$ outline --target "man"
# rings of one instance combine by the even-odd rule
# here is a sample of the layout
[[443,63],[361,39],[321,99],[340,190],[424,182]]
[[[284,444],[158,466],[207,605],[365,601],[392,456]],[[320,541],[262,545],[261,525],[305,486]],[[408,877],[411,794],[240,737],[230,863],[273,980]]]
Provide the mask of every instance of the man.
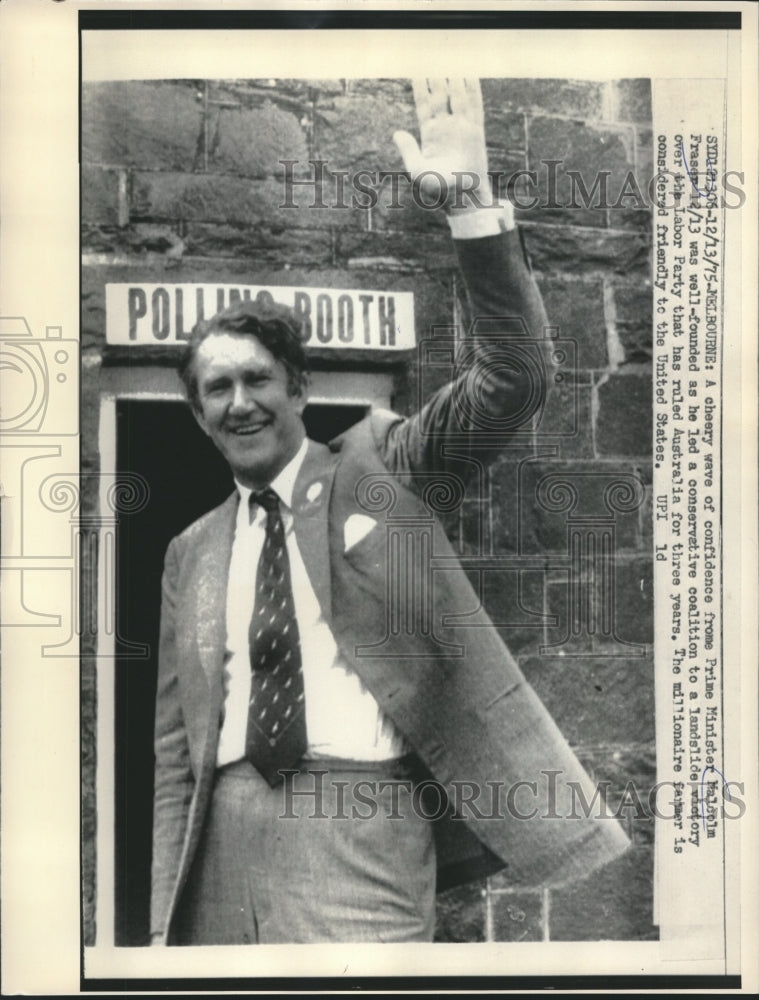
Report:
[[[494,447],[529,418],[542,395],[541,362],[524,363],[524,337],[541,338],[546,318],[508,206],[490,205],[480,87],[467,81],[427,81],[414,87],[423,148],[408,133],[395,136],[408,171],[428,193],[448,190],[445,206],[476,322],[460,373],[411,418],[375,412],[327,447],[306,440],[302,417],[307,398],[304,353],[291,312],[281,306],[242,302],[195,328],[182,371],[194,415],[235,473],[236,490],[228,500],[173,540],[166,555],[157,700],[152,926],[155,943],[254,943],[328,941],[430,941],[434,930],[434,890],[509,865],[518,877],[553,885],[584,874],[622,852],[628,843],[616,822],[577,814],[571,784],[592,799],[589,780],[496,634],[430,510],[430,487],[455,491],[494,454]],[[415,556],[427,546],[443,569],[411,579]],[[397,563],[399,537],[411,562]],[[495,811],[486,805],[494,791],[502,793]],[[474,196],[461,197],[459,173]]]

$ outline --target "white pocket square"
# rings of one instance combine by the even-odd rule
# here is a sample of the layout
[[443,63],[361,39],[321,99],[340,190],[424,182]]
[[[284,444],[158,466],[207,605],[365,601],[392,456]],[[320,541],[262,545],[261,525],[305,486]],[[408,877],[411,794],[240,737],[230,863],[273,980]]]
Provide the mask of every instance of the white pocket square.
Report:
[[358,514],[352,514],[347,519],[344,526],[344,550],[347,551],[367,536],[377,523],[374,519],[366,515]]

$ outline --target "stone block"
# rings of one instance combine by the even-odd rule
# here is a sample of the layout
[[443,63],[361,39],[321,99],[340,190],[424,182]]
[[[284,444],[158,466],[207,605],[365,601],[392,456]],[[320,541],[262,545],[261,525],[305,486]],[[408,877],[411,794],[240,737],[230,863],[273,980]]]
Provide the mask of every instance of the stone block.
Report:
[[557,277],[544,277],[539,281],[549,322],[559,328],[559,339],[572,339],[575,343],[576,369],[592,369],[605,368],[607,364],[606,332],[602,283],[598,280],[574,280]]
[[[80,374],[80,401],[81,467],[83,472],[91,473],[100,471],[99,433],[100,411],[100,365],[83,365]],[[80,501],[80,515],[84,517],[96,516],[100,513],[99,482],[91,476],[86,476],[81,480]],[[98,330],[98,345],[101,349],[105,337],[104,322]],[[89,330],[87,340],[92,343],[95,339]],[[82,641],[85,642],[89,632],[82,636]]]
[[[591,126],[581,122],[555,118],[536,117],[529,122],[528,164],[538,175],[538,188],[536,194],[541,201],[532,214],[536,221],[556,219],[572,225],[606,226],[605,208],[616,202],[627,176],[634,168],[634,135],[632,129]],[[554,167],[547,161],[560,161]]]
[[617,334],[624,351],[624,359],[626,363],[650,363],[652,352],[652,290],[650,285],[614,285],[614,297]]
[[118,197],[119,178],[118,171],[84,165],[82,166],[81,187],[81,217],[83,222],[94,222],[109,225],[115,225],[118,221]]
[[447,282],[458,267],[451,239],[447,233],[429,234],[423,241],[415,233],[389,232],[360,232],[347,230],[336,233],[335,260],[340,266],[351,268],[380,268],[404,270],[434,270],[445,275]]
[[652,108],[651,85],[650,79],[623,79],[616,82],[619,106],[619,120],[626,122],[650,123],[652,118]]
[[642,127],[636,127],[636,149],[635,154],[637,183],[648,200],[648,187],[654,175],[653,156],[653,133],[650,128]]
[[[82,231],[82,253],[107,254],[141,257],[159,267],[171,262],[175,264],[181,259],[184,246],[173,224],[165,223],[140,223],[122,227],[100,225],[84,224]],[[162,255],[168,255],[165,261],[161,261]]]
[[557,271],[581,275],[587,278],[600,274],[638,275],[645,279],[650,277],[650,246],[647,234],[638,232],[604,231],[600,229],[553,225],[532,224],[535,216],[531,216],[530,221],[525,224],[527,246],[536,270],[555,275]]
[[650,487],[646,494],[646,499],[644,505],[639,513],[640,533],[640,539],[641,549],[651,548],[653,541],[654,515],[653,504],[653,496]]
[[638,527],[637,508],[627,511],[608,508],[609,491],[621,483],[621,488],[635,488],[643,499],[643,488],[637,486],[630,469],[617,463],[540,461],[523,462],[519,467],[518,480],[507,479],[500,466],[493,476],[493,505],[520,511],[519,536],[520,552],[524,554],[557,552],[568,555],[568,527],[579,518],[585,521],[589,518],[605,525],[613,521],[618,549],[636,548],[638,543]]
[[618,559],[616,563],[616,590],[615,613],[619,635],[627,641],[648,644],[653,643],[653,579],[652,558],[650,554],[643,557]]
[[209,85],[208,119],[204,123],[204,89],[193,82],[145,81],[84,83],[82,95],[82,124],[83,162],[179,171],[216,170],[263,178],[281,174],[280,159],[308,160],[307,136],[299,116],[308,106],[285,94],[255,86],[229,88],[217,83]]
[[434,936],[434,942],[451,943],[481,942],[485,940],[485,879],[439,892],[436,898],[436,924]]
[[502,108],[487,108],[485,120],[488,149],[507,151],[514,153],[525,153],[526,147],[525,115],[521,112],[517,112]]
[[[390,104],[397,103],[413,105],[413,95],[411,79],[395,78],[369,79],[349,79],[342,81],[341,94],[357,95],[383,100]],[[324,86],[332,87],[336,81],[315,81],[314,85],[320,88]],[[331,93],[338,93],[333,89]]]
[[558,941],[603,940],[658,940],[658,931],[653,922],[653,866],[652,851],[646,846],[636,846],[616,860],[584,879],[562,889],[552,891],[549,921],[550,939]]
[[571,637],[571,646],[568,645],[570,641],[570,608],[569,571],[552,571],[545,585],[545,605],[550,621],[545,630],[544,645],[547,649],[545,656],[566,658],[567,648],[574,655],[594,653],[594,637],[588,634],[586,630],[579,634]]
[[80,237],[80,247],[82,254],[112,254],[119,241],[120,235],[114,226],[88,223],[84,221],[81,226]]
[[195,161],[202,124],[202,107],[197,87],[191,82],[143,81],[120,81],[116,82],[85,82],[82,87],[81,119],[82,123],[82,163],[133,166],[156,169],[191,170]]
[[500,942],[514,942],[539,941],[543,940],[543,897],[541,893],[513,891],[509,892],[491,892],[487,899],[490,910],[490,918],[493,934],[493,940]]
[[[586,559],[581,561],[579,569],[555,570],[546,586],[547,609],[557,623],[547,628],[546,641],[553,656],[576,655],[592,651],[595,655],[620,657],[647,654],[651,640],[652,604],[650,580],[650,563],[630,566],[630,560],[621,556],[604,564]],[[613,580],[613,590],[603,583],[601,575],[605,570]]]
[[527,678],[571,744],[642,742],[654,739],[653,664],[649,658],[636,659],[540,655],[520,662]]
[[414,107],[410,94],[405,102],[397,96],[391,100],[380,94],[351,94],[335,97],[330,108],[323,110],[321,119],[315,122],[313,144],[316,156],[326,161],[329,170],[347,170],[352,175],[361,170],[403,170],[402,160],[392,140],[395,130],[403,129],[418,134]]
[[537,435],[539,446],[550,443],[559,447],[559,454],[562,459],[569,458],[589,459],[593,457],[592,394],[590,386],[571,384],[571,377],[564,382],[550,387],[547,394],[543,418],[538,426]]
[[477,573],[469,570],[468,575],[481,602],[512,654],[521,656],[536,652],[538,647],[544,641],[543,573],[525,569],[493,569]]
[[601,113],[603,84],[595,81],[556,79],[483,79],[481,82],[487,122],[488,114],[504,110],[512,110],[565,115],[580,119],[599,117]]
[[507,152],[491,157],[491,180],[495,196],[503,200],[509,200],[514,207],[516,221],[520,222],[531,217],[535,205],[537,178],[527,174],[526,155],[520,152],[511,153]]
[[254,217],[249,203],[251,183],[239,178],[201,174],[164,172],[160,173],[137,173],[133,176],[130,209],[131,220],[182,220],[252,222]]
[[635,230],[645,233],[650,233],[652,225],[650,208],[639,209],[634,207],[626,208],[622,207],[618,208],[611,207],[608,211],[608,224],[610,228],[622,230]]
[[469,556],[491,555],[490,520],[490,506],[487,498],[488,490],[487,481],[482,489],[480,480],[488,475],[482,476],[475,473],[466,485],[467,496],[459,508],[454,534],[449,536],[458,556]]
[[252,180],[220,174],[186,174],[162,173],[137,173],[133,179],[131,214],[133,219],[156,219],[211,222],[317,229],[348,227],[366,228],[366,211],[352,206],[349,194],[342,199],[328,175],[312,174],[286,187],[285,179]]
[[529,200],[529,190],[525,185],[525,179],[519,179],[514,175],[527,168],[526,143],[525,116],[521,113],[498,109],[494,109],[487,114],[485,122],[489,169],[492,175],[491,182],[496,196],[506,198],[515,194],[524,201]]
[[258,283],[253,276],[255,270],[263,264],[318,267],[331,265],[333,257],[333,241],[329,230],[297,230],[271,226],[241,227],[230,224],[190,223],[186,228],[184,240],[186,254],[190,256],[247,258],[250,262],[251,272],[251,283]]
[[267,100],[258,108],[220,108],[212,112],[209,121],[208,165],[210,169],[222,172],[238,173],[257,178],[280,176],[283,169],[280,160],[295,160],[304,165],[309,158],[306,135],[303,126],[296,115]]
[[[256,78],[221,81],[213,81],[214,87],[224,96],[235,97],[246,104],[258,100],[262,97],[269,99],[275,96],[283,100],[287,99],[304,101],[308,100],[308,96],[311,89],[318,86],[321,81],[296,78]],[[338,91],[342,91],[342,81],[332,81]]]
[[272,102],[284,109],[288,109],[299,118],[306,114],[315,100],[322,96],[328,98],[330,94],[339,93],[343,91],[343,81],[337,80],[330,81],[288,78],[270,78],[223,80],[209,80],[209,96],[211,100],[221,100],[251,108],[259,107],[265,102]]
[[491,509],[500,515],[492,518],[492,528],[491,543],[493,551],[505,554],[521,555],[526,553],[533,554],[535,550],[534,525],[529,517],[520,514],[522,505],[532,506],[532,497],[519,492],[525,476],[524,465],[535,460],[532,455],[509,452],[494,463],[490,472],[491,483],[490,500]]
[[[98,280],[99,276],[88,267],[82,268],[80,319],[80,340],[83,353],[95,351],[99,357],[105,340],[105,304],[104,289]],[[83,365],[81,375],[83,392],[86,385],[86,380],[92,380],[96,378],[91,369]],[[94,447],[97,443],[97,433],[92,439],[82,431],[82,441],[90,440]],[[86,418],[88,413],[80,407],[80,418]],[[99,415],[99,407],[95,408]]]
[[647,455],[651,453],[652,415],[652,389],[650,373],[644,374],[622,372],[611,374],[597,386],[598,409],[596,423],[596,449],[600,456],[626,456]]

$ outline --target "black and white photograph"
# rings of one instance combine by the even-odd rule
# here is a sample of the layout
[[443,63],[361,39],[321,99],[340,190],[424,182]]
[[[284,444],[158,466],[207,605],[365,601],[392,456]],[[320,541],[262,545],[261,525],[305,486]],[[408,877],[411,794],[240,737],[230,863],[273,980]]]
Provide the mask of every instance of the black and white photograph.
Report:
[[[647,211],[631,212],[610,232],[606,210],[588,210],[586,233],[572,232],[557,208],[520,223],[507,193],[518,171],[541,179],[540,160],[565,158],[564,170],[608,164],[614,183],[650,158],[650,82],[484,80],[444,78],[427,80],[126,82],[85,85],[83,99],[85,337],[103,355],[94,392],[113,385],[116,480],[140,493],[141,509],[119,516],[116,550],[115,723],[116,943],[206,944],[431,941],[436,927],[442,940],[541,940],[552,931],[560,938],[651,937],[651,824],[579,815],[596,809],[587,768],[613,782],[654,774],[651,658],[650,419]],[[607,90],[623,104],[618,116],[643,122],[591,128],[561,116],[583,98],[596,115]],[[635,886],[620,906],[577,884],[614,861],[610,876]],[[118,207],[119,161],[127,175],[124,227],[102,220]],[[123,344],[102,343],[103,298],[107,324],[124,324]],[[190,405],[172,401],[177,357]],[[398,184],[397,208],[377,180],[382,169]],[[152,807],[151,925],[142,911],[149,881]],[[490,185],[489,162],[505,182],[503,201]],[[555,729],[569,727],[586,768]],[[525,158],[527,127],[536,161]]]
[[[655,19],[638,32],[508,18],[509,8],[421,24],[417,13],[392,7],[360,24],[355,5],[319,23],[304,12],[135,9],[80,8],[73,132],[78,209],[70,212],[69,321],[2,304],[3,373],[12,391],[3,417],[4,491],[36,509],[4,528],[4,626],[25,626],[42,664],[67,675],[75,790],[79,990],[136,988],[312,989],[413,979],[416,986],[560,987],[566,976],[659,977],[662,988],[742,989],[755,972],[741,965],[741,859],[751,818],[755,774],[741,765],[741,738],[755,735],[729,662],[741,663],[743,611],[725,604],[726,561],[738,556],[739,441],[729,437],[746,349],[724,331],[742,321],[739,231],[751,194],[737,73],[723,66],[741,48],[743,4],[685,34],[681,55],[672,54],[677,32]],[[694,69],[695,35],[717,52]]]

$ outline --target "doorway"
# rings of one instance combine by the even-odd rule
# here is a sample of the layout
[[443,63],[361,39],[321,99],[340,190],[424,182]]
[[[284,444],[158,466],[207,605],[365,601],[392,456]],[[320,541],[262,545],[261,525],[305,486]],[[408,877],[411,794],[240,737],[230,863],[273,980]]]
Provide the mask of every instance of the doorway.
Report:
[[[137,946],[149,944],[153,777],[153,734],[162,567],[164,555],[171,538],[227,497],[234,487],[230,469],[195,422],[186,404],[175,399],[133,398],[116,398],[116,472],[140,474],[149,485],[149,502],[140,510],[119,520],[117,532],[117,633],[124,643],[145,643],[150,651],[146,659],[127,658],[117,640],[115,652],[114,733],[114,846],[115,912],[114,943],[118,946]],[[303,416],[309,436],[325,443],[361,419],[369,409],[367,402],[310,402]]]

